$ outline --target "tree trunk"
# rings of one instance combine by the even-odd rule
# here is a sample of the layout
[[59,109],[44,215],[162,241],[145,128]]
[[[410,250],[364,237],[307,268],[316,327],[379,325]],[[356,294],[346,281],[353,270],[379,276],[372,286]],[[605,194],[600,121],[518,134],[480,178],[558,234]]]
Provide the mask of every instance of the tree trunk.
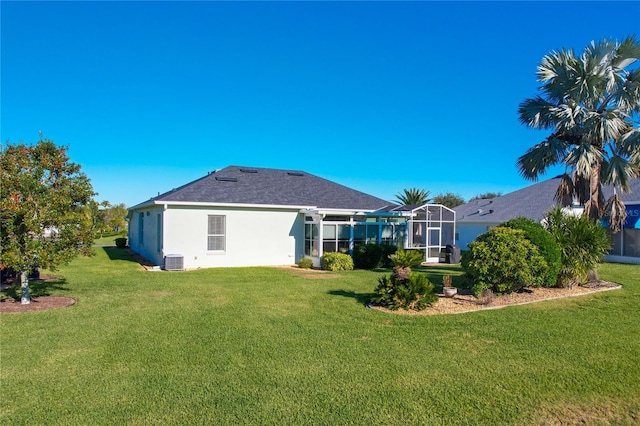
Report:
[[27,271],[23,271],[20,273],[21,283],[21,304],[30,304],[31,300],[29,292],[29,272]]
[[585,214],[594,222],[600,219],[604,214],[604,198],[602,192],[600,181],[600,175],[601,165],[597,163],[594,164],[589,177],[589,200],[585,206]]

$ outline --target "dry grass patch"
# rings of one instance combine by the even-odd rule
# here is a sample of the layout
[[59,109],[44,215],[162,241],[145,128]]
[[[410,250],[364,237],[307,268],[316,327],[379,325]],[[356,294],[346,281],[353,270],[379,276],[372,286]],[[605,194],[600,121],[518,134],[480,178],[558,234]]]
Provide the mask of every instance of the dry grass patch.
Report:
[[591,425],[635,425],[640,424],[640,404],[631,405],[619,403],[607,397],[606,399],[591,403],[571,404],[559,404],[543,409],[535,416],[532,424],[539,426]]

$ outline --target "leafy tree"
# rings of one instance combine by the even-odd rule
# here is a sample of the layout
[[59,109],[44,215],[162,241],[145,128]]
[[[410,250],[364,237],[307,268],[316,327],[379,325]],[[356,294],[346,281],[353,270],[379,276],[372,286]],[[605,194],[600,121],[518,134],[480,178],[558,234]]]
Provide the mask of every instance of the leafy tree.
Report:
[[500,192],[494,193],[496,192],[487,192],[485,193],[477,194],[476,196],[472,197],[469,201],[479,200],[486,199],[491,199],[499,197],[503,194]]
[[125,230],[127,225],[126,218],[128,211],[124,203],[114,205],[108,204],[108,206],[105,210],[105,223],[109,232],[114,232],[121,231]]
[[449,208],[453,208],[463,204],[465,204],[465,200],[460,195],[449,192],[445,193],[442,193],[435,196],[432,201],[437,204],[441,204]]
[[427,191],[420,189],[416,188],[406,189],[406,188],[400,193],[396,194],[396,199],[400,204],[407,205],[422,205],[430,202],[431,200],[429,197],[431,191]]
[[10,268],[20,274],[23,304],[30,303],[28,274],[36,268],[42,267],[51,269],[74,258],[79,254],[92,255],[90,247],[94,237],[91,218],[87,207],[94,193],[89,180],[80,170],[80,166],[70,162],[66,154],[67,147],[58,147],[51,141],[43,139],[42,135],[37,145],[29,146],[22,143],[15,145],[8,143],[0,156],[0,241],[1,245],[0,262],[2,268]]
[[[629,191],[629,179],[640,174],[640,131],[637,126],[640,109],[640,67],[630,68],[640,57],[640,44],[631,36],[620,42],[604,39],[587,46],[581,56],[577,56],[573,50],[554,51],[544,57],[538,67],[537,77],[542,84],[540,88],[541,95],[522,101],[518,110],[521,123],[533,129],[550,130],[551,134],[544,140],[530,149],[518,159],[517,164],[522,176],[534,181],[552,165],[564,165],[565,172],[555,197],[563,205],[568,205],[574,197],[585,206],[585,213],[593,222],[608,213],[612,230],[619,230],[625,219],[625,208],[616,190]],[[602,191],[602,183],[614,185],[614,194],[606,203]]]

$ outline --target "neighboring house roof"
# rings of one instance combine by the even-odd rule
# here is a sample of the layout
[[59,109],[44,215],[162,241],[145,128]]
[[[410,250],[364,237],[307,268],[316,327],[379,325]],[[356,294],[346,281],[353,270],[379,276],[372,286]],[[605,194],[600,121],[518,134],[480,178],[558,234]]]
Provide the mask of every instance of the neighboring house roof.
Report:
[[319,177],[303,171],[298,171],[238,166],[228,166],[178,188],[160,195],[131,208],[132,209],[150,204],[161,204],[166,202],[171,204],[190,203],[221,204],[241,204],[279,206],[305,206],[326,209],[379,210],[392,204],[392,203]]
[[[457,223],[500,223],[521,216],[526,217],[538,222],[543,219],[548,211],[557,204],[555,200],[555,195],[560,183],[560,176],[558,176],[492,199],[475,200],[455,208]],[[640,178],[630,180],[631,192],[625,193],[618,192],[625,203],[640,203]],[[605,186],[603,189],[605,200],[613,194],[612,186]]]

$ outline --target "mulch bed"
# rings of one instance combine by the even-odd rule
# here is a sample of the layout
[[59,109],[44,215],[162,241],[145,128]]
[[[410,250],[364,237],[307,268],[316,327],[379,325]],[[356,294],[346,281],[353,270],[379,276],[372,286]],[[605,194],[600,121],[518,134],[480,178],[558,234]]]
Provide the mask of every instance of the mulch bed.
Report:
[[41,296],[43,297],[31,298],[31,304],[22,304],[20,299],[15,299],[11,298],[0,300],[0,313],[16,313],[42,311],[60,308],[72,305],[76,302],[75,299],[69,297],[47,296]]
[[495,297],[490,303],[484,304],[475,297],[468,293],[458,294],[451,298],[444,297],[441,293],[437,302],[431,306],[421,311],[399,309],[394,311],[378,306],[371,306],[372,309],[400,315],[428,315],[457,314],[489,309],[497,309],[509,306],[521,305],[546,300],[580,296],[597,292],[610,290],[614,290],[622,288],[620,284],[604,281],[598,281],[571,288],[527,288],[522,292],[508,294]]

